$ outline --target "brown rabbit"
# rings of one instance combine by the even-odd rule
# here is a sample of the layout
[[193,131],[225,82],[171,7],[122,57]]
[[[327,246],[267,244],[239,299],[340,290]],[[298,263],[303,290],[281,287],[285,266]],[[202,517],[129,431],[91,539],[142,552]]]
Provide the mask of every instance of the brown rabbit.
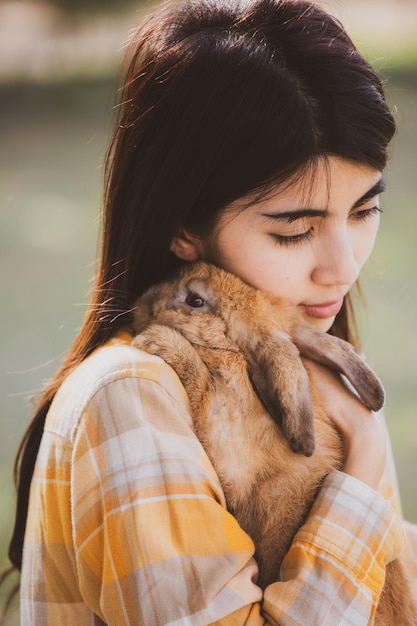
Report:
[[[284,309],[279,301],[247,285],[236,277],[212,265],[198,263],[183,269],[178,278],[149,289],[137,303],[134,316],[135,346],[161,357],[175,370],[188,393],[196,432],[215,468],[223,488],[229,509],[254,541],[260,573],[258,583],[264,588],[279,577],[280,564],[296,532],[301,525],[323,479],[329,472],[342,466],[343,452],[341,439],[325,412],[319,398],[309,380],[300,355],[322,363],[345,375],[368,408],[377,411],[383,406],[384,392],[377,377],[360,358],[350,344],[307,325],[294,310]],[[378,607],[376,624],[383,626],[416,624],[416,614],[401,563],[399,559],[388,565],[385,587]]]

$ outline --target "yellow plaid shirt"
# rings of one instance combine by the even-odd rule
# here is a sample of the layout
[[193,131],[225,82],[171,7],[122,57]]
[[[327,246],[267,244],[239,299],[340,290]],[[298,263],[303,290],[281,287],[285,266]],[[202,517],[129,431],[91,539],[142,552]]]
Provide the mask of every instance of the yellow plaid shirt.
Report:
[[58,392],[48,415],[32,483],[21,580],[21,626],[164,625],[180,626],[262,624],[303,625],[371,625],[383,583],[386,562],[398,555],[404,544],[403,524],[387,500],[394,500],[396,487],[388,473],[384,484],[385,498],[360,482],[338,471],[328,476],[303,527],[299,530],[283,563],[280,581],[269,586],[263,594],[257,586],[253,543],[226,508],[218,477],[193,431],[187,396],[176,374],[163,361],[131,347],[131,336],[123,332],[90,356],[67,379]]

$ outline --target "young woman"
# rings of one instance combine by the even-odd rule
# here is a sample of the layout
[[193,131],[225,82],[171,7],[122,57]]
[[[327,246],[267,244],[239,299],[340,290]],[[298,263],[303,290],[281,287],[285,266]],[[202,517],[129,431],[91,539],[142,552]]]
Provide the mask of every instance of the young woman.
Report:
[[248,2],[197,0],[157,12],[132,36],[115,129],[108,156],[100,267],[88,316],[72,350],[53,383],[44,391],[36,414],[20,448],[17,462],[18,500],[15,528],[9,551],[12,564],[21,571],[22,623],[28,626],[47,624],[237,624],[372,624],[384,581],[385,565],[404,549],[404,526],[398,515],[397,494],[386,432],[379,418],[368,412],[335,375],[312,363],[310,368],[332,418],[344,437],[346,456],[343,471],[328,475],[308,516],[285,557],[279,580],[262,592],[257,584],[252,542],[226,508],[219,481],[193,431],[187,398],[176,374],[165,363],[132,347],[130,330],[132,303],[151,285],[170,276],[181,264],[203,259],[219,264],[255,287],[281,297],[284,302],[300,309],[310,323],[355,343],[350,293],[373,246],[379,222],[379,194],[383,189],[382,175],[395,126],[377,76],[357,51],[340,25],[315,5],[303,0],[255,0]]

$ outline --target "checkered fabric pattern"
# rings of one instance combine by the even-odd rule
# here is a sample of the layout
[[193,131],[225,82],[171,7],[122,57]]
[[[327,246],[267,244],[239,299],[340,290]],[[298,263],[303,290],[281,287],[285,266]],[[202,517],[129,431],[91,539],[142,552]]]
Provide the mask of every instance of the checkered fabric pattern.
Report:
[[389,470],[384,480],[383,496],[342,472],[333,472],[326,479],[309,516],[297,534],[282,566],[281,580],[269,586],[263,594],[257,586],[253,542],[227,510],[218,477],[194,433],[187,396],[176,374],[166,363],[131,346],[129,333],[122,333],[96,351],[70,375],[60,389],[49,412],[32,483],[21,580],[21,617],[23,626],[173,625],[261,625],[371,625],[384,580],[385,563],[399,554],[404,544],[403,524],[395,511],[396,486]]

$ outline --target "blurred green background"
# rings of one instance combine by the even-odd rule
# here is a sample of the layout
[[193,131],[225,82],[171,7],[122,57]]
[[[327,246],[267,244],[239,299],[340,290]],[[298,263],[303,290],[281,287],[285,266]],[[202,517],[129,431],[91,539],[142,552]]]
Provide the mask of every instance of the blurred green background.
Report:
[[[115,79],[123,43],[149,2],[62,0],[51,2],[0,1],[0,6],[0,259],[1,294],[0,337],[0,565],[6,564],[6,548],[10,535],[14,500],[11,468],[16,449],[32,413],[31,399],[54,372],[70,345],[84,316],[94,269],[101,197],[102,161],[110,126]],[[356,42],[384,79],[389,100],[396,113],[399,129],[393,148],[393,158],[387,172],[388,190],[381,199],[384,212],[377,246],[365,272],[363,282],[368,303],[360,322],[368,359],[382,378],[388,393],[386,414],[396,458],[405,517],[417,523],[417,337],[416,326],[417,300],[417,213],[415,209],[417,194],[417,0],[328,0],[322,4],[341,19]],[[18,623],[16,615],[8,617],[8,624]]]

